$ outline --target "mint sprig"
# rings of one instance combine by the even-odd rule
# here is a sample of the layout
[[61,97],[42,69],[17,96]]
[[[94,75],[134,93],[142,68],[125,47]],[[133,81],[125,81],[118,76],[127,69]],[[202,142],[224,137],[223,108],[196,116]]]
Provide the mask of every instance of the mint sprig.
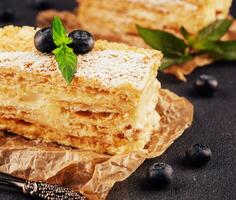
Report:
[[139,34],[144,40],[147,44],[149,44],[152,48],[160,50],[167,56],[170,57],[180,56],[184,54],[186,50],[187,46],[184,41],[178,38],[172,34],[167,32],[165,32],[158,30],[153,30],[145,28],[142,27],[137,25],[137,27]]
[[54,42],[57,47],[53,52],[54,55],[57,62],[62,75],[69,85],[72,81],[77,69],[77,56],[74,54],[73,49],[67,46],[68,44],[72,43],[71,37],[70,39],[67,35],[67,34],[66,30],[61,21],[59,17],[55,16],[57,17],[54,17],[52,22],[51,24],[53,39]]
[[206,27],[201,30],[200,31],[196,37],[195,40],[198,41],[204,41],[202,40],[208,41],[212,41],[212,42],[220,40],[222,36],[224,36],[227,32],[232,24],[233,21],[228,19],[224,19],[222,20],[218,20]]
[[173,65],[178,64],[182,64],[191,59],[196,55],[207,54],[213,58],[217,60],[236,60],[236,40],[232,41],[222,41],[221,39],[228,31],[233,21],[228,19],[224,19],[222,20],[218,20],[206,27],[199,31],[196,35],[192,35],[183,27],[180,28],[180,32],[184,39],[181,39],[173,34],[160,30],[155,30],[142,27],[137,24],[137,29],[139,34],[148,45],[155,49],[159,50],[163,52],[164,56],[160,69],[163,70]]

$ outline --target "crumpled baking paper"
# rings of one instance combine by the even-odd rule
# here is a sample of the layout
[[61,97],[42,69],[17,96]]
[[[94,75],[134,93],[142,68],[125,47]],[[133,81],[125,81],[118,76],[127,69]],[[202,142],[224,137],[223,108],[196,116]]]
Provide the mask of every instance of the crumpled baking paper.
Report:
[[[182,81],[186,82],[187,80],[186,76],[192,73],[196,68],[205,66],[214,62],[215,60],[211,58],[207,55],[198,55],[200,56],[196,56],[191,60],[183,64],[179,65],[174,65],[170,67],[164,71],[165,73],[173,75],[178,79]],[[67,11],[59,11],[55,10],[51,10],[43,11],[38,14],[37,19],[37,23],[38,27],[44,27],[49,26],[54,16],[59,16],[62,20],[65,25],[68,29],[69,30],[73,30],[77,29],[81,26],[79,22],[78,18],[75,13]],[[127,40],[128,35],[122,35],[117,38],[112,37],[110,38],[103,38],[101,34],[100,36],[96,36],[100,39],[105,39],[113,41],[116,41],[123,37],[126,38],[124,41],[132,41],[134,45],[135,44],[140,44],[137,46],[143,46],[141,47],[147,48],[148,46],[138,37],[131,37]],[[234,22],[229,31],[224,37],[223,40],[235,40],[236,38],[236,20],[234,20]]]
[[193,106],[184,98],[182,98],[167,90],[160,89],[159,102],[156,108],[161,117],[160,128],[158,132],[153,133],[151,141],[147,146],[148,153],[146,154],[139,152],[132,152],[127,154],[110,156],[89,151],[83,151],[61,146],[51,143],[44,143],[40,141],[34,141],[26,139],[22,137],[5,133],[0,133],[0,171],[18,177],[35,181],[41,181],[53,184],[57,184],[71,188],[82,193],[90,200],[104,200],[115,183],[124,180],[129,176],[143,163],[145,159],[159,156],[183,133],[185,129],[189,127],[193,119]]

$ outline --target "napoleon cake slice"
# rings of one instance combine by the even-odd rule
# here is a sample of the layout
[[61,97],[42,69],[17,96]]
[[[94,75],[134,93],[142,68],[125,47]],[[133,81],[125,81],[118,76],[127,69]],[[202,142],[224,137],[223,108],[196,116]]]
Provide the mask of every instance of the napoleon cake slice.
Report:
[[145,47],[147,46],[138,35],[136,28],[136,24],[147,28],[158,29],[173,32],[171,33],[179,34],[179,30],[181,26],[184,26],[190,33],[195,34],[203,28],[214,22],[215,20],[227,18],[229,14],[229,9],[232,3],[232,0],[170,0],[113,0],[111,4],[109,0],[79,0],[78,15],[78,19],[83,28],[94,34],[99,38],[123,42],[137,46]]
[[159,122],[159,116],[155,109],[157,102],[160,85],[156,79],[157,71],[162,55],[159,51],[142,49],[115,43],[109,43],[105,41],[97,41],[93,50],[87,54],[78,56],[78,68],[71,85],[67,85],[60,72],[53,56],[40,53],[34,49],[33,38],[36,31],[30,27],[16,27],[11,26],[0,29],[0,129],[14,133],[32,139],[41,139],[47,142],[54,142],[86,150],[93,150],[100,153],[118,154],[133,151],[144,151],[144,147],[150,140],[152,133],[158,130]]

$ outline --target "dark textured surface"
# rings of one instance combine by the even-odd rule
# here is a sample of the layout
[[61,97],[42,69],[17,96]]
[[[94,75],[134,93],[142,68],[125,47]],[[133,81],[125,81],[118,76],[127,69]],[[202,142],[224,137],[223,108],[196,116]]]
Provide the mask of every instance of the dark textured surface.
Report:
[[[180,95],[188,98],[195,106],[195,118],[192,127],[167,150],[161,157],[147,161],[131,176],[126,180],[115,185],[108,198],[110,200],[150,200],[158,199],[167,200],[223,200],[236,200],[236,132],[236,62],[219,62],[204,68],[196,70],[193,74],[188,77],[188,83],[182,83],[167,75],[160,74],[159,77],[162,83],[163,87],[170,89]],[[145,186],[145,181],[142,180],[145,178],[146,171],[150,165],[157,161],[161,161],[169,163],[173,167],[175,177],[170,187],[164,190],[152,190]],[[201,169],[192,169],[184,165],[182,161],[185,151],[188,147],[198,142],[207,145],[212,149],[213,155],[212,161],[205,167]],[[219,81],[219,88],[214,97],[210,98],[200,98],[193,94],[192,85],[197,76],[203,73],[207,73],[216,76]],[[27,5],[28,0],[0,0],[0,6],[5,3],[14,8],[16,15],[16,19],[12,22],[8,22],[9,24],[13,23],[19,25],[34,25],[34,18],[37,11]],[[30,200],[30,198],[25,197],[6,188],[0,186],[0,200]],[[72,0],[51,0],[55,8],[63,9],[73,9],[74,4]],[[233,7],[235,15],[236,13],[236,0]],[[63,6],[58,2],[64,2]]]

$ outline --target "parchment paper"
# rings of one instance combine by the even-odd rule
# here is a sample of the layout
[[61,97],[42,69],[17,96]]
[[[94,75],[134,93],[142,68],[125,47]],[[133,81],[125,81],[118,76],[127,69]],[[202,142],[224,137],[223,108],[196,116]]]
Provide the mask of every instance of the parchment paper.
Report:
[[183,132],[192,123],[193,117],[193,106],[184,98],[179,97],[170,91],[161,89],[159,97],[159,102],[156,108],[161,117],[160,130],[154,133],[150,142],[147,146],[148,154],[137,152],[132,152],[128,154],[111,156],[99,154],[89,151],[83,151],[60,146],[55,144],[42,143],[41,141],[33,141],[25,139],[19,136],[4,133],[0,133],[0,172],[7,173],[18,177],[36,181],[42,181],[69,187],[77,191],[79,191],[91,200],[104,200],[115,183],[123,180],[133,173],[144,161],[145,159],[155,157],[161,155]]
[[[199,55],[201,56],[196,56],[191,60],[181,65],[174,65],[164,71],[165,73],[173,75],[178,79],[182,81],[186,82],[187,80],[186,76],[192,73],[196,68],[205,66],[214,62],[215,60],[211,58],[207,55]],[[48,11],[43,11],[38,14],[37,19],[37,25],[38,27],[42,27],[49,26],[54,16],[59,16],[68,29],[69,30],[73,30],[77,29],[81,26],[77,16],[72,12],[67,11],[47,10]],[[235,40],[236,38],[236,20],[235,20],[228,33],[224,36],[223,40]],[[134,36],[134,37],[130,37],[128,41],[136,41],[132,43],[135,44],[140,44],[137,46],[141,46],[145,48],[149,47],[139,38],[140,37]],[[101,39],[105,39],[113,41],[119,40],[120,37],[126,37],[126,35],[120,36],[116,38],[112,37],[113,38],[103,38],[101,34],[99,37]]]

